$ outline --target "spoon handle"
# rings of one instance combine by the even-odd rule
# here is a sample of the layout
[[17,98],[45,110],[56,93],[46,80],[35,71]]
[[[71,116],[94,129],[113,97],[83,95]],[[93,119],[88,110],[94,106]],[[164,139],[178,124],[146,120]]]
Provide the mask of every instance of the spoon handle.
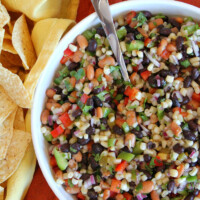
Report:
[[122,53],[120,47],[119,42],[114,25],[113,19],[111,15],[109,5],[108,0],[91,0],[91,1],[96,12],[101,22],[102,26],[103,27],[110,45],[120,67],[121,72],[123,77],[125,81],[130,81],[129,78],[127,70]]

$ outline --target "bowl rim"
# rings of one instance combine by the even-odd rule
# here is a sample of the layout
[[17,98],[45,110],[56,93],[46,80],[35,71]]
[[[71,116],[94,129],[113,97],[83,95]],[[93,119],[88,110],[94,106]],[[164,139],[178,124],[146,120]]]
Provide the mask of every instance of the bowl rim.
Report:
[[[76,29],[82,26],[86,23],[91,22],[97,18],[97,14],[94,12],[76,24],[71,30],[66,33],[60,41],[52,54],[49,59],[45,67],[45,68],[41,74],[36,87],[33,99],[33,105],[31,111],[31,125],[32,139],[36,156],[41,170],[46,181],[49,186],[54,193],[58,198],[61,197],[60,192],[56,189],[55,188],[56,181],[52,182],[51,178],[45,168],[43,164],[44,161],[42,159],[40,155],[40,152],[45,150],[40,148],[39,143],[36,141],[38,140],[37,135],[37,128],[34,126],[35,122],[35,117],[37,110],[37,103],[36,99],[40,98],[39,97],[39,89],[38,89],[46,75],[51,65],[51,62],[53,58],[54,58],[56,54],[56,50],[59,49],[59,48],[66,39],[66,38],[70,36],[70,37],[76,34]],[[153,0],[149,1],[143,0],[136,0],[132,1],[125,1],[114,4],[110,6],[111,10],[113,9],[114,10],[128,3],[128,4],[137,6],[138,3],[140,5],[144,3],[147,4],[154,4],[158,3],[160,5],[164,5],[168,4],[168,6],[178,6],[183,7],[187,6],[187,9],[192,11],[199,12],[200,8],[197,7],[183,2],[177,1],[161,0],[163,1],[157,0]],[[70,195],[70,194],[66,192],[66,193]]]

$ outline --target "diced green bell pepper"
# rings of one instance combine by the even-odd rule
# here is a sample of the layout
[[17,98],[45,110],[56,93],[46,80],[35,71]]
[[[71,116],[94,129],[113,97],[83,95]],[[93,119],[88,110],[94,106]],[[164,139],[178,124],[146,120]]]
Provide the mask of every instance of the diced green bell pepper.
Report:
[[141,141],[137,141],[139,142],[136,142],[136,144],[134,148],[133,149],[133,154],[138,155],[139,155],[144,151],[140,149]]
[[162,120],[164,116],[164,109],[160,106],[158,106],[157,109],[157,115],[159,120]]
[[92,39],[95,34],[93,34],[95,33],[91,31],[93,30],[85,30],[87,31],[83,32],[83,34],[87,40],[88,40]]
[[121,159],[126,161],[129,162],[132,160],[134,160],[132,159],[136,156],[134,154],[122,151],[118,156],[118,158],[122,158]]
[[54,79],[54,83],[57,85],[61,85],[60,84],[63,79],[63,76],[62,75]]
[[69,75],[69,71],[67,66],[65,66],[61,71],[60,69],[59,74],[64,77],[68,76]]
[[64,153],[60,152],[55,148],[54,147],[53,153],[54,155],[58,166],[62,171],[66,169],[68,165],[68,161],[66,160],[65,155]]
[[107,117],[109,115],[112,110],[111,108],[106,107],[102,107],[103,115],[103,117]]
[[195,31],[199,29],[199,25],[197,24],[193,24],[195,25],[191,25],[184,27],[184,30],[187,30],[188,34],[189,35],[193,34]]
[[128,122],[124,122],[122,126],[123,129],[125,133],[129,132],[130,129],[128,124],[126,123]]
[[186,157],[185,153],[181,153],[180,155],[179,153],[178,159],[181,163],[182,162],[186,159],[187,159],[187,155]]
[[109,139],[108,140],[108,147],[113,147],[115,145],[116,139],[115,138],[111,138]]
[[51,142],[53,138],[54,137],[50,134],[44,134],[44,137],[46,141]]
[[183,60],[185,61],[181,61],[180,64],[184,67],[186,68],[190,66],[191,65],[189,60]]
[[117,31],[117,35],[119,40],[123,39],[127,34],[127,31],[125,27],[124,26],[122,27],[118,30]]
[[105,99],[104,95],[105,96],[106,93],[107,95],[108,91],[103,91],[101,92],[100,93],[96,95],[101,101],[104,101]]
[[197,182],[197,175],[195,176],[191,176],[189,175],[186,180],[187,180],[188,183],[195,182]]
[[134,50],[139,50],[144,48],[144,42],[139,40],[135,40],[133,41],[129,44],[126,44],[127,51],[130,52]]

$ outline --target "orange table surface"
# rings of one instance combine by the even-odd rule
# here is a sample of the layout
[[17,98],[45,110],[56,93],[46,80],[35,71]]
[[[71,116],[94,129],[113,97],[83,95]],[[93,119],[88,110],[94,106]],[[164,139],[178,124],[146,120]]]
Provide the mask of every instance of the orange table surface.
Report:
[[[40,169],[37,165],[33,180],[26,196],[25,200],[58,200],[48,185],[42,174]],[[78,22],[93,12],[94,12],[94,9],[93,8],[90,0],[80,0],[80,3],[77,15],[77,19],[76,21]],[[180,1],[200,7],[200,0],[178,0]],[[109,0],[109,3],[112,4],[120,2],[126,0]]]

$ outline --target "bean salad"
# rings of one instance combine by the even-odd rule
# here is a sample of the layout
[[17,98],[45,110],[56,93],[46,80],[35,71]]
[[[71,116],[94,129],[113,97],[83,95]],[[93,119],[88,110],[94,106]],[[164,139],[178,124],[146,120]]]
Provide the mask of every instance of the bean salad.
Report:
[[68,45],[60,62],[62,66],[55,76],[52,86],[46,90],[47,99],[45,103],[45,108],[41,114],[41,132],[49,143],[50,164],[55,172],[55,179],[58,184],[63,185],[67,193],[74,194],[80,200],[193,200],[200,200],[200,157],[199,153],[200,111],[200,57],[199,53],[200,41],[200,25],[190,17],[169,17],[161,13],[154,15],[148,11],[136,12],[132,11],[123,16],[119,16],[115,21],[115,26],[131,82],[125,82],[122,77],[119,66],[110,47],[102,26],[92,28],[77,36],[74,42]]

